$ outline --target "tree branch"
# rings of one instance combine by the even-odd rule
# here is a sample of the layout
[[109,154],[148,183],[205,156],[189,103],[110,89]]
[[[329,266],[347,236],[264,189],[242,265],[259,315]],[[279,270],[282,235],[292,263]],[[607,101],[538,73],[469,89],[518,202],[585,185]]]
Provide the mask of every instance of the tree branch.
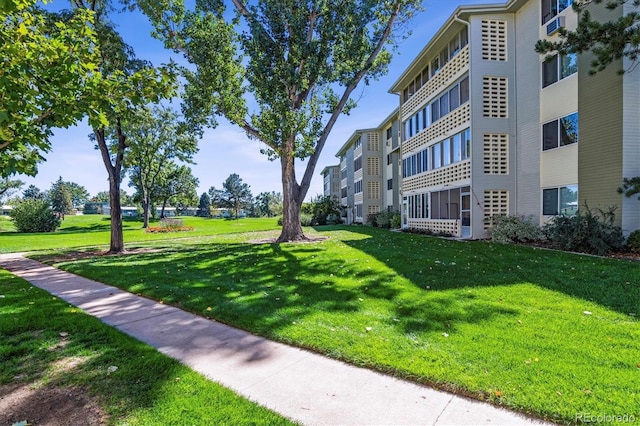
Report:
[[337,106],[334,110],[323,131],[316,145],[316,148],[313,153],[309,158],[300,186],[302,191],[301,198],[305,197],[309,187],[318,161],[322,150],[331,131],[348,100],[353,91],[372,66],[377,56],[382,50],[396,20],[400,9],[400,1],[396,1],[393,11],[390,16],[386,26],[378,41],[374,50],[369,56],[361,70],[355,75],[351,82],[346,88]]

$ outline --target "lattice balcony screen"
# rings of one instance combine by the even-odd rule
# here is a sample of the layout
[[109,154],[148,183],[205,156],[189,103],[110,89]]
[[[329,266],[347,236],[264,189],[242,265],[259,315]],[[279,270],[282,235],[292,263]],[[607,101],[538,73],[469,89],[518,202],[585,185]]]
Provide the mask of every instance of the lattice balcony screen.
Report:
[[370,176],[379,176],[380,174],[380,162],[379,158],[373,157],[375,158],[368,158],[367,161],[367,175]]
[[367,148],[370,151],[379,151],[380,149],[379,136],[377,133],[368,133],[368,137]]
[[492,221],[492,217],[498,215],[508,215],[509,195],[509,191],[505,190],[488,190],[484,192],[484,229],[487,230],[493,225]]
[[402,120],[406,119],[424,106],[425,102],[435,94],[451,84],[455,78],[458,78],[464,70],[468,69],[469,65],[469,46],[467,45],[461,49],[461,51],[449,61],[445,65],[442,69],[425,84],[408,100],[401,106],[401,114]]
[[483,116],[490,118],[508,118],[508,77],[485,76],[483,79]]
[[509,174],[509,134],[484,134],[483,152],[484,172],[485,174],[498,175],[504,175]]
[[489,20],[482,20],[482,60],[503,61],[507,60],[507,21]]
[[381,198],[380,193],[380,183],[378,182],[368,182],[367,185],[368,195],[368,199],[373,200],[378,200]]
[[465,181],[471,178],[471,160],[466,160],[445,167],[439,168],[429,172],[403,179],[402,187],[404,192],[412,191],[439,185],[443,185],[455,182]]

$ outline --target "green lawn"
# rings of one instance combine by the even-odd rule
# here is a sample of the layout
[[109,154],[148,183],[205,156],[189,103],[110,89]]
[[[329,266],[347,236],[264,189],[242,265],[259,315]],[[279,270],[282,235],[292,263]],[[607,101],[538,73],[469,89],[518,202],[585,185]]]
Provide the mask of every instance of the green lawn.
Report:
[[572,423],[578,413],[602,413],[640,415],[640,264],[524,247],[518,247],[479,242],[457,242],[366,227],[327,227],[307,233],[328,236],[326,241],[303,244],[249,244],[256,234],[228,234],[194,240],[152,243],[163,251],[122,257],[103,257],[60,264],[62,268],[274,339],[309,348],[352,363],[377,369],[560,422]]
[[[51,295],[0,269],[0,366],[0,384],[30,384],[36,388],[47,386],[80,388],[98,401],[108,414],[110,424],[144,425],[197,424],[238,424],[255,425],[291,424],[287,420],[238,396],[231,391],[208,380],[177,362],[161,354],[154,349],[123,334]],[[116,371],[109,371],[109,367],[117,367]],[[1,418],[9,413],[0,413]]]
[[[257,244],[248,242],[276,233],[268,222],[197,220],[220,225],[217,229],[196,225],[195,238],[157,241],[139,241],[132,245],[151,247],[157,250],[126,256],[100,257],[58,264],[62,268],[274,339],[309,348],[351,362],[561,422],[572,423],[581,412],[640,416],[640,263],[481,242],[458,242],[367,227],[322,227],[305,233],[329,237],[326,241],[302,244]],[[56,247],[56,234],[41,236],[35,247]],[[243,222],[265,232],[238,233],[235,227]],[[0,234],[0,241],[15,247],[14,234]],[[80,233],[76,237],[91,238],[91,233]]]
[[[110,241],[110,220],[108,216],[96,215],[80,215],[78,216],[67,216],[58,230],[53,233],[19,234],[15,232],[12,223],[5,219],[0,220],[0,253],[17,252],[35,250],[62,249],[97,246],[108,246]],[[189,232],[164,234],[158,233],[146,233],[142,227],[142,219],[124,219],[123,228],[125,246],[135,242],[161,240],[181,238],[190,238],[227,233],[250,232],[277,229],[277,218],[245,218],[237,220],[211,219],[192,217],[180,217],[184,222],[186,226],[193,226],[194,230]]]

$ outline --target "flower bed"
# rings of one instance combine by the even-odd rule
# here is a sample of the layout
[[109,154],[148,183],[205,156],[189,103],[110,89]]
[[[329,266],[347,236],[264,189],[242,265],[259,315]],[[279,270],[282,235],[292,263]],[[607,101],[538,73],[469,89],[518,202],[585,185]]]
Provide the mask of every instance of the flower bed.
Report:
[[146,228],[145,232],[150,233],[160,233],[179,232],[183,232],[192,231],[195,229],[191,226],[171,227],[166,227],[156,226],[154,227],[150,227]]

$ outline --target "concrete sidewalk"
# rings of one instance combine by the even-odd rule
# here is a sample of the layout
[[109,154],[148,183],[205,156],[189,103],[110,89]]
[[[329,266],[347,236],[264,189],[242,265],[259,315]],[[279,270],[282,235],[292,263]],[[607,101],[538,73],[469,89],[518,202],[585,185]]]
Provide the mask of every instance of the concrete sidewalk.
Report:
[[23,257],[19,254],[0,255],[0,267],[5,269],[96,317],[127,334],[146,343],[243,396],[300,423],[318,425],[470,425],[489,424],[494,425],[545,424],[539,421],[477,401],[442,392],[337,361],[303,350],[267,340],[237,329],[123,291],[116,288],[67,273]]

